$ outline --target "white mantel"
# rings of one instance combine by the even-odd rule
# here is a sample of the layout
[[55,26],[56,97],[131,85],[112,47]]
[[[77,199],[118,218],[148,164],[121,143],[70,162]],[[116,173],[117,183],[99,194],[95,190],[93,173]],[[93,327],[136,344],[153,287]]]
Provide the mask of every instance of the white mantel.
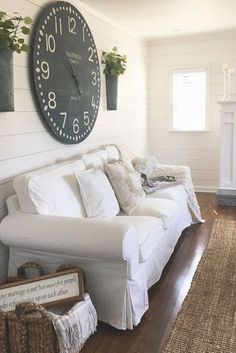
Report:
[[218,102],[221,106],[221,122],[220,145],[220,182],[219,189],[236,190],[236,100],[234,101],[222,101]]

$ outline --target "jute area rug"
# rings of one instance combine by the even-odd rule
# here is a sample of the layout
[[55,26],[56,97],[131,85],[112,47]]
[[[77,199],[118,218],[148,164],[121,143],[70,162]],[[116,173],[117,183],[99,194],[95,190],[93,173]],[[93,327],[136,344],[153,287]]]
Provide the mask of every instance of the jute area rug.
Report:
[[220,220],[215,221],[208,245],[196,272],[189,292],[185,300],[172,329],[169,340],[161,353],[236,353],[236,221]]

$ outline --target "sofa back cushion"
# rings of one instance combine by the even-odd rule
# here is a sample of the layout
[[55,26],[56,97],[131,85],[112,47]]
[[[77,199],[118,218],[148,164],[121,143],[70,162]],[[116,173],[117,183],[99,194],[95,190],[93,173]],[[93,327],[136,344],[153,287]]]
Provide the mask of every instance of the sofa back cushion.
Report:
[[117,215],[120,210],[119,205],[114,192],[110,183],[107,177],[101,170],[97,169],[93,169],[80,173],[76,172],[76,176],[80,187],[80,191],[85,209],[88,217],[113,217]]
[[76,171],[81,171],[85,169],[84,163],[79,160],[69,163],[67,162],[57,165],[50,166],[36,171],[19,176],[14,181],[14,185],[19,201],[22,212],[37,213],[51,215],[55,215],[77,217],[85,217],[85,212],[81,198],[75,174]]

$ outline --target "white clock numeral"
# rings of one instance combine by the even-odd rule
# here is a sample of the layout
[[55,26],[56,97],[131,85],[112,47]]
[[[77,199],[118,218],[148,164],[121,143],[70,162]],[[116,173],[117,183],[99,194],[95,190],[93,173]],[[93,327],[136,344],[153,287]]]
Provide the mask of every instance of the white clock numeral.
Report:
[[96,106],[94,96],[92,96],[91,105],[95,110]]
[[89,112],[87,111],[85,111],[84,114],[84,125],[88,126],[89,124],[89,114],[88,116]]
[[79,127],[79,121],[77,118],[73,120],[73,130],[76,135],[78,133],[80,128]]
[[52,52],[52,53],[55,52],[56,46],[55,38],[50,34],[49,36],[46,32],[46,50]]
[[97,83],[97,74],[94,70],[92,73],[93,80],[92,78],[92,85],[94,85],[94,87]]
[[62,35],[62,19],[60,18],[58,19],[55,15],[55,33],[60,33],[58,34]]
[[84,23],[82,33],[82,37],[84,43],[86,41],[85,34],[86,24]]
[[48,62],[44,61],[41,62],[42,78],[46,80],[48,79],[50,75],[50,71]]
[[60,114],[63,118],[63,120],[62,129],[66,128],[65,127],[67,116],[67,112],[60,112]]
[[56,94],[54,92],[50,91],[48,94],[48,105],[50,109],[55,109],[56,107]]
[[94,61],[93,58],[94,52],[92,47],[89,47],[88,50],[89,54],[90,53],[89,57],[89,61],[93,62]]
[[68,31],[73,34],[77,34],[76,30],[75,32],[76,25],[76,21],[74,17],[72,17],[68,16]]

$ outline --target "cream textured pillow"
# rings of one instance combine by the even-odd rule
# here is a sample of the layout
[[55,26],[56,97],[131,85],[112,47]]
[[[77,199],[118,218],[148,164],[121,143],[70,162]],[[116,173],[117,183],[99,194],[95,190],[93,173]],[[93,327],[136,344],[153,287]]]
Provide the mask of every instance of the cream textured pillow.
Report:
[[139,204],[144,199],[145,195],[140,181],[140,177],[136,173],[130,161],[126,159],[121,160],[114,163],[108,164],[105,165],[105,170],[112,185],[118,200],[121,208],[128,214],[131,215]]
[[78,181],[81,195],[86,212],[88,217],[112,217],[117,215],[120,210],[119,205],[114,192],[110,183],[107,177],[101,170],[97,169],[91,169],[81,173],[76,173],[76,177]]

